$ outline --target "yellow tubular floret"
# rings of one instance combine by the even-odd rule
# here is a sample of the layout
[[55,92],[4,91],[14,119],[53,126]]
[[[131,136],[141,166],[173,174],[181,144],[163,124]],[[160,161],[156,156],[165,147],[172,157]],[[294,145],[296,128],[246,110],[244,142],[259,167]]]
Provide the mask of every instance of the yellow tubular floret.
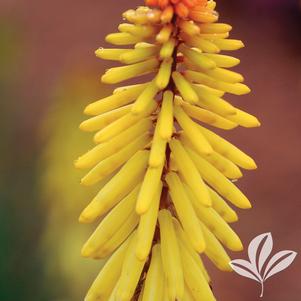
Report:
[[106,42],[107,42],[114,45],[128,45],[135,44],[139,42],[143,41],[143,37],[135,36],[129,33],[123,32],[119,33],[113,33],[106,36]]
[[160,167],[149,167],[146,172],[139,194],[137,201],[136,208],[136,212],[140,215],[144,214],[148,211],[150,207],[157,190],[157,189],[160,184],[161,177],[163,168],[163,166],[158,166]]
[[210,59],[215,62],[217,67],[228,68],[234,67],[240,63],[240,60],[234,57],[228,56],[227,55],[215,54],[203,53],[204,56],[209,58]]
[[209,130],[201,126],[199,126],[200,129],[203,134],[208,140],[214,149],[216,151],[236,164],[241,167],[248,170],[256,169],[257,168],[256,164],[253,159],[240,150],[235,146],[221,137]]
[[176,43],[175,39],[172,38],[163,44],[163,45],[160,51],[160,58],[164,59],[169,58],[172,56],[174,49],[176,45]]
[[239,40],[229,39],[217,39],[212,42],[220,49],[223,50],[231,51],[233,50],[237,50],[243,48],[244,46],[243,42]]
[[206,206],[211,206],[211,200],[207,189],[195,165],[179,141],[173,138],[169,144],[180,174],[184,179],[187,184],[192,190],[195,195],[200,201],[202,203]]
[[86,176],[81,179],[81,184],[88,186],[93,185],[103,179],[121,166],[127,161],[138,151],[142,149],[151,142],[151,137],[149,133],[145,133],[123,148],[109,157],[105,159],[96,165]]
[[231,260],[230,258],[221,244],[210,230],[201,222],[200,222],[202,227],[206,243],[207,248],[206,246],[205,253],[207,257],[216,265],[216,267],[223,271],[230,271],[232,270],[229,264]]
[[129,239],[123,243],[121,247],[110,257],[93,283],[86,296],[84,301],[108,300],[109,296],[110,296],[121,273],[122,265],[129,243]]
[[92,222],[98,217],[106,213],[120,201],[124,197],[142,180],[142,176],[144,175],[149,155],[149,151],[138,151],[121,169],[100,191],[88,206],[85,208],[80,217],[80,222],[84,222],[87,223]]
[[137,48],[138,49],[129,50],[121,54],[119,58],[120,61],[126,64],[132,64],[141,62],[146,60],[153,56],[157,55],[159,51],[159,48],[156,46],[152,46],[150,47],[141,49]]
[[190,140],[193,145],[198,151],[198,152],[202,154],[207,155],[211,154],[213,151],[211,146],[200,130],[198,128],[197,124],[190,119],[184,111],[179,105],[175,105],[174,107],[174,111],[175,117],[177,121],[181,127],[187,134],[188,139]]
[[89,257],[98,249],[110,240],[118,230],[126,221],[135,207],[135,203],[137,198],[140,186],[139,185],[129,194],[114,208],[112,210],[101,222],[89,239],[85,244],[82,249],[82,255],[85,257]]
[[92,167],[101,161],[117,152],[126,146],[138,137],[146,132],[151,129],[153,124],[150,118],[144,118],[135,124],[114,137],[110,140],[104,143],[98,145],[76,160],[75,165],[78,168],[88,168]]
[[179,243],[181,256],[183,267],[185,282],[189,288],[195,300],[199,300],[214,301],[216,300],[213,295],[212,291],[205,277],[200,269],[193,259],[190,255],[188,251],[182,243]]
[[259,127],[260,125],[260,123],[258,119],[254,116],[236,108],[236,114],[235,114],[231,116],[227,116],[227,120],[228,119],[238,124],[247,128]]
[[217,80],[211,77],[200,72],[198,72],[187,70],[188,71],[184,71],[184,74],[187,79],[193,82],[194,82],[206,85],[212,88],[221,90],[232,94],[239,95],[247,94],[251,91],[250,90],[246,85],[239,83],[232,84]]
[[95,51],[95,55],[99,58],[107,60],[111,60],[120,61],[120,56],[128,51],[128,49],[108,49],[100,48]]
[[161,247],[162,261],[165,278],[168,292],[169,300],[174,300],[178,299],[181,300],[184,293],[184,281],[183,276],[182,265],[178,243],[175,232],[173,224],[172,217],[169,211],[164,209],[159,212],[160,235],[161,239]]
[[161,110],[160,117],[160,121],[158,125],[159,126],[158,130],[159,134],[162,138],[166,140],[170,140],[171,137],[173,132],[173,126],[174,122],[173,113],[173,104],[174,94],[170,91],[169,90],[164,92]]
[[186,234],[189,238],[195,250],[199,253],[203,252],[205,248],[205,243],[203,235],[197,216],[191,203],[179,178],[176,173],[170,173],[166,176],[166,180],[168,184],[169,190],[170,195],[176,210],[178,216],[181,223]]
[[151,104],[154,102],[154,98],[159,91],[159,89],[156,84],[155,80],[153,80],[145,89],[139,96],[135,102],[131,110],[132,113],[135,114],[142,114],[146,112]]
[[230,249],[234,251],[239,251],[243,249],[242,243],[237,235],[225,221],[221,217],[213,208],[207,208],[198,203],[194,196],[188,187],[186,187],[186,192],[195,209],[196,214],[201,221],[209,228],[220,241]]
[[93,132],[101,129],[130,112],[133,106],[132,104],[124,106],[113,110],[86,120],[80,124],[80,129],[84,131],[91,132]]
[[135,254],[136,234],[134,234],[127,251],[124,260],[121,273],[120,280],[119,278],[116,294],[116,300],[123,301],[130,301],[135,293],[136,287],[138,283],[145,263],[145,261],[138,260]]
[[161,255],[161,248],[160,244],[157,244],[153,247],[152,252],[152,258],[151,256],[150,266],[147,273],[143,295],[142,301],[148,301],[161,300],[163,299],[164,289],[163,285],[164,285],[163,269]]
[[112,95],[105,98],[99,100],[88,105],[85,109],[84,113],[88,115],[97,115],[105,113],[120,107],[124,105],[126,105],[134,101],[141,93],[144,90],[148,83],[144,83],[146,84],[142,84],[134,85],[128,88],[120,90]]
[[208,162],[202,158],[193,151],[188,148],[188,152],[192,159],[199,172],[206,182],[216,190],[220,194],[226,198],[237,207],[246,209],[251,208],[251,204],[245,195],[229,180],[213,166]]
[[200,255],[195,251],[187,235],[182,228],[179,222],[176,218],[173,218],[174,225],[178,240],[180,240],[187,249],[194,261],[202,272],[204,276],[208,283],[210,282],[210,278],[208,273],[204,265]]
[[147,38],[148,37],[152,37],[157,31],[156,27],[149,25],[136,25],[127,23],[123,23],[118,26],[118,30],[121,32],[126,32],[131,34],[135,36]]
[[[219,53],[220,51],[219,47],[216,46],[213,42],[201,37],[200,35],[198,36],[190,36],[184,33],[180,35],[181,36],[187,45],[191,46],[196,48],[202,52],[213,53]],[[207,59],[201,55],[200,54],[199,58],[203,58],[203,60]],[[187,56],[190,58],[194,61],[194,58],[191,56]],[[214,61],[210,64],[215,65]],[[197,53],[199,51],[196,51],[192,50]]]
[[156,37],[156,41],[162,44],[167,42],[169,39],[171,35],[173,29],[173,25],[172,24],[169,24],[165,25],[157,35]]
[[114,252],[132,233],[137,226],[139,221],[139,218],[137,214],[133,211],[126,221],[122,225],[110,240],[102,246],[93,254],[93,258],[95,259],[99,259],[106,258]]
[[198,101],[198,97],[196,93],[193,89],[190,83],[178,72],[173,72],[172,77],[175,84],[181,95],[185,101],[192,103],[197,103]]
[[232,30],[232,26],[227,24],[221,23],[208,23],[206,24],[199,24],[200,31],[203,33],[208,33],[212,34],[219,33],[224,33],[228,32]]
[[156,78],[156,84],[159,89],[162,90],[166,88],[168,84],[170,79],[171,71],[173,60],[172,58],[168,58],[163,60],[160,66],[160,68]]
[[194,22],[185,20],[180,20],[179,22],[179,26],[183,32],[184,32],[189,35],[193,36],[198,34],[200,33],[200,29]]
[[115,84],[135,77],[155,71],[159,65],[159,61],[155,58],[152,58],[145,61],[130,65],[121,67],[115,67],[110,69],[103,75],[101,79],[103,83],[111,84]]
[[151,205],[148,211],[144,214],[140,216],[140,220],[137,232],[137,236],[136,255],[140,260],[145,260],[149,254],[153,240],[154,235],[156,226],[159,207],[162,189],[162,182],[160,182],[155,192],[154,196],[151,200]]
[[110,124],[95,134],[94,139],[95,142],[98,143],[107,141],[112,138],[119,134],[122,131],[127,129],[142,119],[148,116],[156,109],[157,105],[155,101],[151,100],[147,105],[147,106],[144,111],[140,114],[135,114],[129,113],[123,116]]

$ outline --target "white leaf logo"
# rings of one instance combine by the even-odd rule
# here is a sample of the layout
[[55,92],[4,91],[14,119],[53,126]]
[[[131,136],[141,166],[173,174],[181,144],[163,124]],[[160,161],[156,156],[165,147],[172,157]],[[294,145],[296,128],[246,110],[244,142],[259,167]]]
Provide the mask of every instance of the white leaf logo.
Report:
[[251,241],[249,245],[248,250],[249,261],[241,259],[237,259],[233,260],[229,263],[233,270],[238,274],[242,276],[256,281],[261,284],[261,293],[260,297],[263,297],[264,291],[264,283],[267,279],[280,272],[287,268],[294,260],[297,254],[296,252],[288,250],[281,251],[277,253],[268,260],[273,248],[273,241],[271,233],[265,233],[256,237]]

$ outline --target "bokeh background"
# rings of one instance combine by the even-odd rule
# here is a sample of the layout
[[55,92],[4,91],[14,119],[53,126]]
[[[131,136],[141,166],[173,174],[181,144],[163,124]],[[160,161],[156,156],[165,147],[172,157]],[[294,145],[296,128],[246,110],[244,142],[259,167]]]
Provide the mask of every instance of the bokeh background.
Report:
[[[79,182],[81,174],[72,167],[73,160],[91,145],[90,136],[79,131],[78,124],[84,118],[81,112],[85,105],[93,100],[109,94],[109,88],[100,84],[99,77],[110,63],[100,61],[94,57],[94,50],[104,44],[105,33],[114,32],[121,21],[121,14],[124,10],[141,4],[142,0],[120,0],[116,1],[92,0],[55,0],[49,1],[27,0],[0,0],[0,153],[0,301],[73,301],[82,300],[87,287],[103,264],[80,258],[80,247],[92,229],[84,225],[78,225],[77,220],[80,211],[93,195],[93,190],[80,187]],[[240,212],[240,222],[234,225],[246,245],[257,235],[266,232],[272,232],[274,239],[274,252],[284,249],[291,249],[299,252],[301,245],[300,196],[301,166],[301,4],[296,0],[217,0],[222,21],[234,25],[232,36],[245,40],[246,48],[236,53],[242,60],[242,64],[236,69],[244,74],[253,91],[250,95],[231,99],[234,103],[258,116],[263,123],[260,129],[239,129],[226,134],[229,138],[255,157],[259,166],[258,172],[248,172],[239,184],[253,202],[254,208],[247,212]],[[213,280],[213,288],[219,301],[250,301],[259,300],[259,287],[256,283],[232,273],[221,273],[209,265]],[[298,257],[290,268],[270,279],[266,284],[265,301],[299,301],[301,293],[301,261]],[[238,254],[231,254],[233,258],[246,258],[245,252]]]

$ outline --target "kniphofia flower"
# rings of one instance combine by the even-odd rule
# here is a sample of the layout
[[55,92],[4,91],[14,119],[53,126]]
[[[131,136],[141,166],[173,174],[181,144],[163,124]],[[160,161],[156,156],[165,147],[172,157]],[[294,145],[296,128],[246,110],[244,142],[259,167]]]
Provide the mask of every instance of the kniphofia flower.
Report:
[[102,77],[102,83],[117,84],[137,77],[151,74],[151,81],[120,87],[114,90],[112,95],[88,105],[84,112],[92,117],[81,124],[82,131],[95,132],[94,140],[96,146],[76,161],[76,167],[91,169],[82,180],[83,185],[100,185],[100,191],[80,215],[80,223],[91,223],[101,219],[100,223],[82,249],[82,255],[96,259],[107,258],[107,262],[88,292],[85,300],[116,300],[120,301],[141,300],[185,300],[210,301],[215,300],[210,284],[210,278],[200,258],[205,255],[221,270],[230,271],[230,259],[223,246],[234,251],[242,250],[243,246],[239,238],[228,224],[237,221],[237,215],[228,202],[240,208],[251,208],[248,198],[235,186],[234,181],[242,176],[241,169],[255,169],[256,165],[252,158],[223,138],[213,132],[212,128],[228,130],[241,126],[249,128],[260,126],[259,121],[253,116],[235,107],[224,99],[224,93],[242,95],[250,92],[241,75],[228,69],[239,64],[239,59],[219,52],[241,49],[244,45],[240,40],[228,39],[231,25],[219,23],[214,1],[194,0],[146,0],[146,6],[126,11],[123,16],[126,22],[119,25],[119,32],[107,35],[106,41],[121,48],[105,49],[101,48],[96,51],[97,57],[122,63],[126,66],[110,68]]

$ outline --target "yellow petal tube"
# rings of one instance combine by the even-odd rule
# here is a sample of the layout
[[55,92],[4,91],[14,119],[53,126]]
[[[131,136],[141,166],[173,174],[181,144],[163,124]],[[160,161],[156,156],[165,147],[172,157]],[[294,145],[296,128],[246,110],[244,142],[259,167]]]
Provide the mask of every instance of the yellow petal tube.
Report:
[[[180,35],[181,36],[187,45],[197,48],[202,52],[213,53],[219,53],[220,51],[219,47],[215,44],[212,42],[206,39],[201,37],[200,35],[198,36],[194,36],[192,37],[184,33]],[[201,54],[199,57],[205,59]],[[214,61],[213,64],[214,66]]]
[[185,282],[190,290],[192,295],[195,300],[199,300],[214,301],[216,300],[213,295],[212,291],[205,277],[202,272],[192,258],[187,250],[182,243],[179,243],[181,257],[183,265],[183,269]]
[[204,33],[212,33],[210,34],[219,33],[224,33],[228,32],[232,30],[232,26],[227,24],[221,23],[203,23],[205,24],[200,24],[198,25],[201,32]]
[[161,300],[163,299],[164,289],[163,285],[164,285],[163,269],[161,255],[161,248],[160,244],[157,244],[153,247],[152,252],[152,258],[151,256],[150,266],[146,277],[145,284],[142,301],[148,301]]
[[163,60],[160,66],[160,68],[156,78],[156,84],[159,89],[162,90],[166,88],[170,80],[171,71],[173,60],[172,58],[168,58]]
[[110,124],[96,133],[94,137],[94,141],[97,143],[105,142],[119,134],[120,132],[125,130],[139,121],[144,118],[148,116],[155,110],[157,105],[155,101],[151,100],[147,105],[146,109],[144,110],[142,114],[135,114],[129,113],[123,116]]
[[133,211],[140,187],[140,184],[118,204],[101,222],[97,228],[90,237],[83,247],[81,252],[84,257],[89,257],[98,249],[111,239],[114,235],[117,230],[122,226],[131,214],[132,210]]
[[244,47],[244,46],[243,42],[239,40],[229,39],[216,39],[218,40],[214,40],[213,42],[219,49],[224,50],[231,51],[240,49]]
[[150,207],[157,190],[160,184],[163,167],[164,166],[160,166],[158,167],[149,167],[146,172],[138,197],[136,206],[136,210],[137,214],[141,215],[146,213],[149,209]]
[[155,58],[152,58],[145,61],[130,65],[121,67],[117,67],[109,69],[102,77],[101,79],[103,83],[111,84],[115,84],[144,74],[150,73],[155,71],[159,65],[159,61]]
[[178,72],[173,72],[172,77],[176,86],[184,100],[191,103],[197,103],[198,101],[198,97],[196,93],[193,89],[190,83]]
[[163,59],[170,58],[172,56],[174,49],[176,45],[176,41],[172,38],[165,43],[163,45],[160,51],[160,58]]
[[202,203],[206,206],[211,206],[211,200],[207,189],[195,165],[179,141],[173,138],[169,144],[170,148],[173,155],[181,176],[182,176],[187,184],[192,190],[195,195],[198,199]]
[[138,283],[145,263],[145,261],[138,260],[135,254],[136,234],[134,234],[133,238],[132,238],[124,259],[120,279],[119,278],[116,294],[116,300],[121,301],[130,301],[134,295],[136,287]]
[[113,110],[130,103],[134,101],[141,93],[145,88],[148,83],[143,84],[135,85],[134,85],[126,89],[122,89],[122,90],[112,95],[105,98],[99,100],[88,105],[85,109],[84,113],[88,115],[97,115],[105,113]]
[[80,222],[87,223],[93,222],[96,218],[106,213],[131,191],[132,191],[137,184],[141,181],[146,169],[149,153],[148,151],[138,151],[121,169],[100,191],[95,197],[89,205],[83,211],[80,216]]
[[135,36],[129,33],[125,33],[121,32],[123,33],[113,33],[106,36],[106,42],[107,42],[114,45],[128,45],[135,44],[143,40],[143,37],[141,37]]
[[130,239],[129,239],[123,243],[121,247],[111,256],[93,283],[88,292],[85,298],[85,301],[107,300],[111,294],[115,286],[115,284],[119,277],[121,273],[122,265],[129,243]]
[[215,62],[217,67],[228,68],[236,66],[240,63],[240,60],[234,57],[228,56],[227,55],[215,54],[203,53],[204,56],[210,59]]
[[95,55],[99,58],[106,60],[109,60],[120,61],[120,56],[128,51],[128,49],[108,49],[100,48],[95,51]]
[[166,177],[166,181],[168,185],[169,189],[169,193],[174,205],[178,216],[181,223],[186,234],[189,238],[195,250],[199,253],[203,252],[205,248],[205,243],[202,231],[196,214],[193,207],[179,178],[176,173],[169,173]]
[[141,49],[137,49],[129,50],[121,54],[119,58],[120,61],[126,64],[132,64],[141,62],[147,60],[156,55],[159,53],[159,47],[155,46],[152,46],[147,48]]
[[174,117],[173,114],[173,104],[174,94],[170,91],[169,90],[164,92],[162,104],[160,117],[160,121],[158,125],[159,126],[158,130],[160,137],[164,139],[165,140],[170,140],[171,137],[173,132]]
[[165,25],[157,35],[156,37],[156,41],[162,44],[167,42],[169,39],[172,33],[173,29],[173,28],[172,24],[167,24],[169,25]]
[[78,158],[75,163],[75,167],[80,168],[91,168],[99,162],[119,151],[138,137],[139,137],[143,134],[151,129],[153,124],[150,118],[144,118],[139,121],[135,124],[106,142],[99,144],[85,154]]
[[141,260],[145,260],[149,254],[152,244],[156,226],[159,207],[162,189],[162,183],[161,181],[157,188],[154,196],[151,201],[151,205],[148,211],[144,214],[140,216],[140,220],[137,232],[137,236],[136,253],[137,258]]
[[237,207],[245,209],[251,208],[251,204],[245,195],[229,180],[206,160],[202,158],[193,151],[187,148],[189,154],[198,170],[201,175],[209,185],[213,187],[217,192],[226,198]]
[[121,32],[124,32],[129,33],[135,36],[142,37],[146,38],[151,37],[157,32],[157,30],[155,26],[147,25],[138,25],[126,23],[123,23],[118,26],[118,30]]
[[174,107],[174,111],[175,117],[182,129],[187,133],[187,137],[192,144],[197,150],[200,153],[206,155],[210,155],[213,151],[212,147],[199,129],[197,124],[191,120],[180,106],[176,105]]
[[162,261],[164,273],[165,276],[169,300],[174,300],[178,299],[181,300],[184,293],[184,283],[182,267],[178,243],[175,232],[174,228],[171,213],[167,210],[161,210],[158,216],[160,227],[161,247]]
[[205,253],[207,257],[216,265],[216,267],[223,271],[230,271],[232,270],[229,264],[231,260],[230,258],[221,244],[209,229],[201,222],[200,221],[201,224],[205,239],[207,248],[206,246]]

